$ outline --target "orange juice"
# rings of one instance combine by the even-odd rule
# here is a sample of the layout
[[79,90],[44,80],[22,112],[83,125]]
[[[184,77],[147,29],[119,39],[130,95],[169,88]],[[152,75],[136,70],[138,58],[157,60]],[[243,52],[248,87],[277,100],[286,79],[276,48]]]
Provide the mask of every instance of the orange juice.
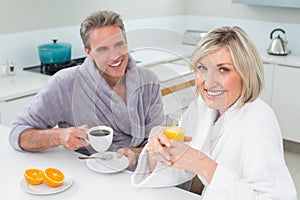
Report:
[[167,138],[183,142],[184,140],[184,134],[185,136],[183,128],[176,126],[167,126],[164,132],[164,133],[167,137]]

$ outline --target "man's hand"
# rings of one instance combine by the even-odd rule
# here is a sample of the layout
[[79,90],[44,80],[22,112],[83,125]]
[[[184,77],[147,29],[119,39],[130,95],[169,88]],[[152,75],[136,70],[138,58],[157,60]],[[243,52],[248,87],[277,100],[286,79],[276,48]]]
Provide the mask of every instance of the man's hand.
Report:
[[61,145],[70,150],[75,150],[81,147],[86,146],[87,146],[87,142],[84,140],[88,138],[87,133],[88,127],[87,125],[83,125],[79,127],[72,127],[64,129],[62,131],[59,136],[59,140]]

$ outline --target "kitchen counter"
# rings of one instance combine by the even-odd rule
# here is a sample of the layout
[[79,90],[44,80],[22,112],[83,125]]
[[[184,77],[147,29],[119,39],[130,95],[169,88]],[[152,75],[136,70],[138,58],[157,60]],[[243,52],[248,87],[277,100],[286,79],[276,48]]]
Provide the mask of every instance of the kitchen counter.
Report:
[[263,49],[259,51],[261,56],[264,63],[269,63],[282,65],[286,65],[295,67],[299,67],[300,69],[300,54],[298,53],[291,52],[291,53],[285,56],[281,56],[269,55],[266,50]]
[[10,76],[0,77],[0,123],[10,126],[12,122],[15,118],[17,114],[21,112],[26,104],[32,100],[33,100],[38,91],[47,83],[50,78],[50,76],[43,75],[41,74],[24,71],[18,71],[15,76]]
[[24,71],[18,71],[15,76],[10,76],[0,77],[0,102],[5,101],[10,101],[10,100],[30,95],[35,94],[47,83],[50,78],[50,76]]
[[165,62],[169,62],[174,60],[186,58],[191,56],[196,47],[191,45],[174,44],[170,44],[162,47],[146,47],[135,49],[130,51],[130,55],[137,61],[139,62],[139,65],[144,65],[144,66],[157,64],[158,63]]
[[[38,153],[18,152],[12,149],[8,143],[8,139],[10,128],[7,127],[0,124],[0,150],[2,154],[1,158],[2,162],[1,170],[2,172],[0,185],[2,198],[29,200],[51,199],[70,199],[74,200],[91,199],[105,199],[118,200],[122,199],[141,200],[164,200],[170,198],[174,200],[183,200],[181,199],[197,200],[201,199],[199,195],[174,187],[154,189],[136,189],[131,184],[131,172],[127,171],[109,174],[98,173],[88,168],[85,161],[79,160],[77,157],[79,154],[60,147]],[[47,195],[35,195],[24,192],[20,184],[23,177],[24,170],[28,168],[37,168],[44,169],[50,167],[54,167],[59,169],[69,177],[72,179],[73,183],[70,188],[59,193]]]
[[194,73],[190,70],[189,65],[189,59],[193,52],[196,47],[191,45],[175,44],[170,44],[160,48],[156,47],[152,47],[136,49],[130,53],[137,62],[138,60],[138,65],[144,66],[157,75],[160,81],[162,89],[162,94],[166,95],[176,91],[184,89],[187,87],[192,87],[194,84]]

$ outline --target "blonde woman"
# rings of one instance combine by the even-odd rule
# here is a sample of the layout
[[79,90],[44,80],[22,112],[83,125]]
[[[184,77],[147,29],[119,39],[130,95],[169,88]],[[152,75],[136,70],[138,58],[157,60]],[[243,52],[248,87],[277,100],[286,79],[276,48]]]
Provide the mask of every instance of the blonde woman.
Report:
[[270,107],[259,98],[264,83],[262,62],[256,47],[244,31],[238,27],[221,27],[211,31],[201,40],[191,59],[191,68],[195,71],[198,97],[196,102],[192,103],[182,117],[182,125],[188,135],[194,137],[185,137],[185,143],[167,139],[161,127],[152,128],[151,136],[139,159],[138,166],[132,177],[132,184],[136,187],[161,187],[174,186],[192,179],[196,174],[205,186],[202,196],[203,199],[241,200],[260,199],[277,199],[288,200],[297,199],[295,187],[285,163],[283,151],[282,136],[276,117]]

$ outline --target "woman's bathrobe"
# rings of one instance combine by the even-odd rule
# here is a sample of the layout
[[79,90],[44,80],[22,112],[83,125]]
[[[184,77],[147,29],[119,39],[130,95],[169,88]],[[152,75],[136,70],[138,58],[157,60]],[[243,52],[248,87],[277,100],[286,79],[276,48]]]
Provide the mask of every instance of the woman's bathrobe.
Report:
[[[259,99],[258,99],[241,107],[237,107],[238,101],[220,117],[216,123],[213,122],[216,118],[216,111],[209,109],[200,96],[197,101],[192,103],[184,114],[182,124],[188,135],[193,135],[193,139],[189,144],[194,148],[202,151],[216,161],[218,165],[209,185],[199,174],[198,176],[205,186],[202,196],[203,200],[209,199],[236,200],[272,199],[289,200],[296,200],[297,198],[295,187],[285,162],[284,157],[281,131],[276,118],[273,112],[269,106]],[[137,168],[132,177],[132,184],[136,187],[140,188],[145,187],[164,187],[173,186],[191,179],[195,174],[172,167],[168,167],[159,162],[154,171],[150,174],[147,164],[147,148],[144,148],[139,160]]]

